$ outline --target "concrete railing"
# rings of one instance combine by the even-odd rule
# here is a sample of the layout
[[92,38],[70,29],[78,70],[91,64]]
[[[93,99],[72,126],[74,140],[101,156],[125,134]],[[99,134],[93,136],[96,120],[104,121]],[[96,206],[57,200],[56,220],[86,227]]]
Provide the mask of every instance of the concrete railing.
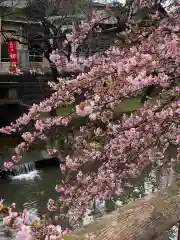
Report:
[[154,240],[160,237],[163,232],[170,229],[173,225],[177,224],[180,220],[180,182],[178,182],[173,185],[162,190],[156,193],[130,203],[111,213],[91,223],[82,229],[75,231],[71,235],[65,236],[58,240]]

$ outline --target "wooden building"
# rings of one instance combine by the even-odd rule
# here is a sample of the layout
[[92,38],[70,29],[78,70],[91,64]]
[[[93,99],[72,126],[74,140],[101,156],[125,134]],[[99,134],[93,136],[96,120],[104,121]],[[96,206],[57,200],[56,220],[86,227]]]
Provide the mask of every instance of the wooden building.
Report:
[[[26,70],[37,68],[45,70],[48,69],[49,65],[47,61],[43,56],[43,51],[36,46],[29,48],[26,40],[26,36],[33,35],[36,31],[36,35],[41,32],[42,26],[39,21],[30,21],[22,15],[20,14],[21,10],[17,10],[16,14],[8,14],[9,8],[2,6],[0,9],[0,26],[1,30],[0,39],[0,72],[2,73],[8,72],[9,64],[8,48],[7,39],[11,37],[17,38],[16,45],[18,57],[18,65],[21,69]],[[88,55],[98,51],[101,51],[108,48],[114,41],[116,35],[115,33],[111,33],[99,34],[94,35],[85,42],[78,50],[78,54],[83,55]],[[104,4],[94,3],[93,6],[93,11],[97,11],[98,15],[100,11],[100,13],[103,17],[107,15],[106,9]],[[116,19],[112,17],[110,19],[106,20],[100,24],[100,28],[105,29],[111,27],[116,23]],[[71,16],[67,17],[68,24],[62,27],[71,29],[71,26],[73,26],[77,20],[77,16]],[[56,21],[57,26],[61,20],[62,16],[50,16],[52,17],[47,19],[50,21]],[[79,21],[85,17],[82,15],[78,17]],[[7,13],[4,17],[4,12]],[[8,9],[8,11],[5,10]]]

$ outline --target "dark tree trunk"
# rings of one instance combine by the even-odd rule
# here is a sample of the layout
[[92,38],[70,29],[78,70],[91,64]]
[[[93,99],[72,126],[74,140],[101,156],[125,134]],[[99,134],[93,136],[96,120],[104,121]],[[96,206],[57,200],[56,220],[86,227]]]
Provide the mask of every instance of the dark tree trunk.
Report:
[[50,66],[52,74],[53,81],[56,83],[58,83],[58,79],[59,75],[57,69],[57,68],[54,63],[50,62]]
[[48,48],[44,53],[44,57],[48,60],[52,74],[52,80],[56,83],[58,83],[58,78],[59,76],[56,65],[50,60],[50,54],[52,51],[52,49]]

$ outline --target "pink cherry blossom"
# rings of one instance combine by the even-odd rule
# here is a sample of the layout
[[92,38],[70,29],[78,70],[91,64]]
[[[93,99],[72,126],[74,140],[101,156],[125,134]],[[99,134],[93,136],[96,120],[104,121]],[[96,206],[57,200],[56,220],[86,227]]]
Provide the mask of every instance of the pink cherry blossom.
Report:
[[4,133],[10,135],[12,133],[10,132],[6,129],[5,128],[1,128],[0,131],[2,133]]
[[12,168],[13,164],[13,162],[4,162],[4,167],[9,169]]
[[7,216],[3,218],[3,225],[9,225],[9,223],[10,223],[12,218],[10,217],[12,216]]
[[55,201],[53,199],[49,199],[48,202],[48,204],[53,205],[54,205]]
[[[96,34],[98,22],[103,20],[102,15],[93,12],[91,21],[84,21],[67,35],[67,39],[61,44],[66,48],[70,46],[72,50],[68,56],[60,49],[53,50],[49,57],[60,76],[55,83],[50,81],[49,85],[53,91],[50,97],[46,98],[38,104],[33,104],[26,115],[25,113],[9,126],[0,130],[3,133],[11,134],[16,131],[20,132],[25,141],[16,146],[13,153],[12,162],[5,162],[4,166],[9,168],[36,144],[40,142],[48,143],[47,152],[53,156],[62,156],[61,146],[54,147],[54,140],[67,136],[65,140],[70,151],[63,153],[64,163],[60,163],[61,179],[61,185],[56,185],[55,190],[61,193],[57,201],[49,199],[46,208],[53,214],[58,212],[58,216],[65,213],[72,227],[79,220],[96,199],[107,200],[113,195],[123,189],[124,183],[141,176],[144,170],[151,166],[152,168],[161,166],[167,162],[166,153],[169,146],[177,144],[177,158],[180,158],[180,117],[180,92],[176,82],[180,75],[180,40],[179,29],[180,23],[179,8],[175,2],[164,18],[161,13],[152,10],[146,27],[139,27],[139,23],[129,13],[126,24],[128,28],[117,34],[118,38],[114,45],[106,51],[87,57],[76,56],[76,52],[88,36],[89,32]],[[137,99],[152,87],[160,89],[156,97],[148,96],[146,101],[138,106],[130,113],[125,111],[131,107],[131,103],[127,103],[124,110],[123,104],[133,98]],[[24,224],[29,224],[29,213],[25,211],[16,217],[19,235],[25,238],[31,234],[34,240],[37,236],[27,229],[23,229]],[[131,7],[133,11],[139,10],[143,7],[148,8],[154,7],[155,0],[134,0]],[[44,236],[54,238],[69,232],[65,229],[58,233],[55,225],[46,225]],[[63,107],[74,108],[67,116],[50,116],[51,111]],[[83,120],[87,121],[80,126],[80,130],[76,130],[74,123],[74,118],[79,123]],[[62,73],[66,73],[68,77],[63,77]],[[10,217],[13,209],[9,208]],[[29,128],[30,123],[33,123],[33,127]]]
[[1,199],[0,201],[0,205],[1,207],[4,201],[4,199]]
[[60,166],[59,166],[61,170],[62,173],[64,173],[66,169],[66,166],[64,164],[60,164]]
[[56,185],[55,189],[58,193],[59,192],[63,193],[65,190],[65,188],[60,185]]
[[20,161],[21,157],[19,156],[20,157],[16,156],[12,156],[12,161],[16,163]]
[[31,231],[30,227],[28,226],[23,225],[21,228],[21,230],[17,232],[17,234],[15,238],[17,240],[32,240]]
[[90,115],[91,114],[93,109],[91,105],[86,105],[86,103],[81,103],[81,104],[76,106],[76,111],[77,115],[82,116]]
[[14,208],[16,207],[16,203],[13,202],[11,205],[13,209]]

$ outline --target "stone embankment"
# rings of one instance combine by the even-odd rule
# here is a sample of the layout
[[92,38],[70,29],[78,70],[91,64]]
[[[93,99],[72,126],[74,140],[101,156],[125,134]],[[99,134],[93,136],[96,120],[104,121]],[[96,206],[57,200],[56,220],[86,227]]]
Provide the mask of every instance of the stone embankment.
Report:
[[2,223],[1,221],[0,224],[0,240],[7,240],[7,237],[5,237],[4,228],[3,224]]

